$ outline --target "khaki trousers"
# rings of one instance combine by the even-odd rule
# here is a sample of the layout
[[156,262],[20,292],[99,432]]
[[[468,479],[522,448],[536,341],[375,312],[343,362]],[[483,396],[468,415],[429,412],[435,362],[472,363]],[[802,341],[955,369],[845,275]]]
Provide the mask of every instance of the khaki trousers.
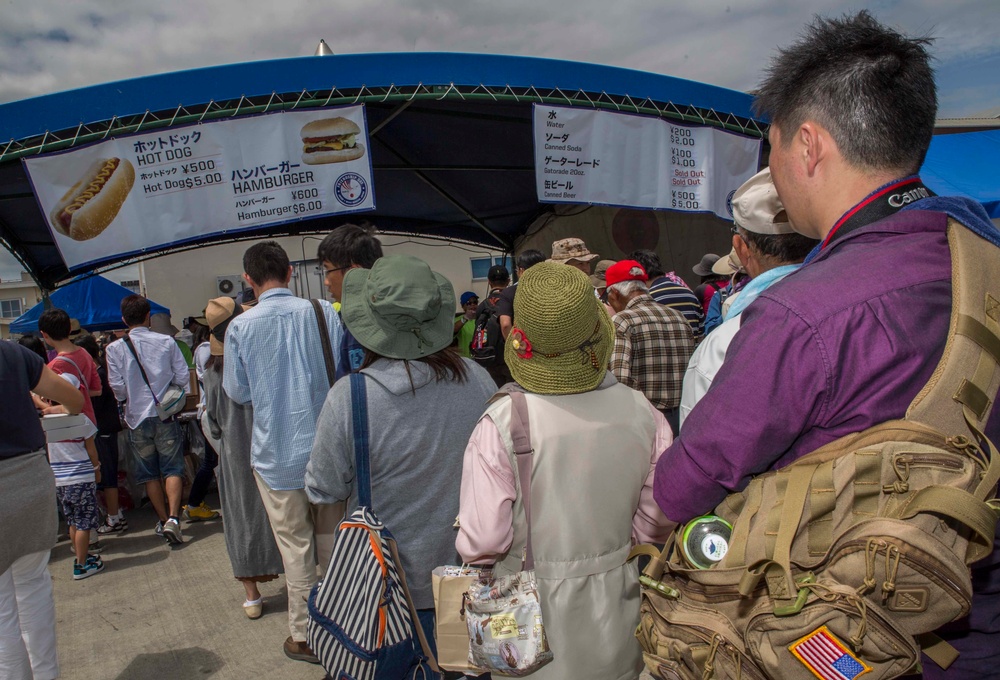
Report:
[[331,556],[336,528],[344,513],[344,504],[322,505],[311,504],[304,489],[281,491],[271,489],[255,470],[254,475],[283,563],[288,594],[288,611],[290,636],[295,641],[305,641],[308,616],[307,600],[312,586],[318,581],[317,556],[320,569],[325,571]]

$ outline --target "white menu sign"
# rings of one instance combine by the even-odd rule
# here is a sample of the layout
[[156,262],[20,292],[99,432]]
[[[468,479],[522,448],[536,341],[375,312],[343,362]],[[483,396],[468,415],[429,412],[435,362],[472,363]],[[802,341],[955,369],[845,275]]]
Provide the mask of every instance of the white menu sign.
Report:
[[757,172],[762,141],[713,128],[678,125],[659,118],[573,107],[563,107],[535,104],[533,121],[536,181],[538,200],[545,203],[595,204],[714,213],[725,219],[732,219],[730,202],[735,189]]
[[195,240],[211,234],[226,234],[325,215],[373,210],[375,206],[364,106],[279,113],[213,122],[112,139],[89,146],[24,160],[39,205],[65,263],[71,269]]

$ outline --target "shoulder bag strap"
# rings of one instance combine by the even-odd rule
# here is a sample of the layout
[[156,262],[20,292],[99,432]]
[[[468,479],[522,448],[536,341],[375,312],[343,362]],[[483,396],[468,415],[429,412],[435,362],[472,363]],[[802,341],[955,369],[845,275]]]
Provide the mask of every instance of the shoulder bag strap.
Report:
[[126,334],[123,339],[125,343],[131,351],[135,359],[140,371],[143,380],[151,392],[154,404],[159,405],[159,401],[155,392],[151,386],[146,373],[137,353],[136,349],[130,337]]
[[61,360],[69,363],[73,366],[76,371],[76,374],[82,386],[87,386],[87,381],[84,377],[82,371],[78,365],[71,359],[63,355],[59,354],[54,358],[57,360]]
[[330,337],[325,315],[319,300],[315,299],[310,299],[316,316],[329,385],[331,388],[335,380],[335,365]]
[[350,376],[355,463],[355,467],[358,490],[358,505],[372,509],[369,444],[369,429],[367,409],[366,386],[364,375],[360,373],[352,373]]
[[531,478],[533,458],[533,451],[530,440],[530,428],[525,393],[518,391],[509,391],[512,403],[511,420],[511,435],[515,457],[517,462],[518,472],[527,530],[525,553],[522,566],[523,570],[531,570],[534,566],[531,536]]
[[[372,509],[371,504],[370,455],[366,386],[364,374],[352,372],[349,376],[351,388],[356,475],[358,486],[358,495],[359,505]],[[413,627],[429,665],[434,672],[440,672],[425,635],[416,609],[406,581],[405,573],[395,540],[389,536],[385,536],[395,563],[402,588],[410,611]]]

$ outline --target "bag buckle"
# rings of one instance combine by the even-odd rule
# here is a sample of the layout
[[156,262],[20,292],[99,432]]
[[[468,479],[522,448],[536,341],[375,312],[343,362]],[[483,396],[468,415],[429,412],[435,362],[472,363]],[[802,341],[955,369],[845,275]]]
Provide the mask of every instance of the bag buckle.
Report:
[[809,585],[815,583],[815,578],[811,572],[794,580],[800,586],[795,601],[788,605],[775,605],[773,612],[775,616],[782,617],[797,614],[801,611],[807,601],[810,590]]
[[675,599],[679,599],[681,594],[678,590],[648,576],[642,574],[639,578],[640,584],[654,590],[668,598]]

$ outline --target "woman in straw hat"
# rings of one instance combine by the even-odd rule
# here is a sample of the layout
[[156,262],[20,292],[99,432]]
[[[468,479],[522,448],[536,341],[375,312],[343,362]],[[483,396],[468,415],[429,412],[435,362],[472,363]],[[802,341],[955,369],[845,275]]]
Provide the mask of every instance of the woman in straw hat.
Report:
[[[397,539],[406,578],[427,637],[433,642],[433,597],[431,589],[431,569],[456,562],[454,521],[458,511],[462,458],[468,439],[496,386],[487,371],[451,348],[456,300],[452,285],[424,262],[412,256],[384,256],[369,269],[351,268],[344,279],[341,314],[348,329],[367,353],[360,369],[365,381],[368,414],[372,502],[376,513]],[[349,512],[357,503],[352,425],[353,414],[351,380],[339,380],[330,391],[321,412],[305,482],[310,501],[321,505],[346,501]]]
[[[505,357],[515,381],[526,394],[533,463],[531,494],[531,540],[546,635],[555,660],[532,674],[533,679],[636,679],[642,667],[641,652],[633,633],[639,621],[638,567],[625,559],[634,542],[664,542],[670,526],[652,498],[652,476],[657,458],[672,440],[669,424],[640,393],[618,383],[607,368],[614,340],[612,322],[595,297],[588,277],[574,268],[554,263],[541,263],[524,272],[515,301],[515,323],[505,347]],[[495,574],[520,572],[526,529],[510,435],[511,399],[501,396],[493,401],[469,441],[463,468],[460,525],[456,546],[465,563],[495,563]]]
[[208,301],[206,314],[211,334],[209,342],[210,354],[203,373],[204,401],[203,431],[219,454],[218,484],[221,504],[225,512],[224,535],[234,575],[244,585],[246,596],[243,608],[247,618],[256,619],[262,615],[263,603],[257,584],[275,579],[283,570],[282,561],[251,468],[250,459],[253,413],[251,406],[238,404],[228,397],[222,386],[224,363],[224,336],[230,321],[242,312],[243,308],[230,297],[221,297]]

